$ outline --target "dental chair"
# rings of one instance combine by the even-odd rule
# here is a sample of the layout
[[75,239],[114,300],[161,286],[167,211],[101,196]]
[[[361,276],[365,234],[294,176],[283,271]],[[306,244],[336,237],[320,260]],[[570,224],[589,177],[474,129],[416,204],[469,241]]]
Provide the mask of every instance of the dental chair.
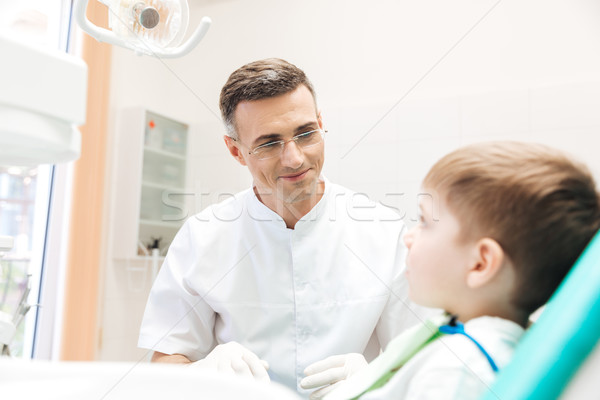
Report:
[[500,372],[497,379],[481,400],[531,400],[600,398],[600,310],[600,230],[590,242],[569,273],[547,304],[539,319],[530,327],[515,351],[512,361]]

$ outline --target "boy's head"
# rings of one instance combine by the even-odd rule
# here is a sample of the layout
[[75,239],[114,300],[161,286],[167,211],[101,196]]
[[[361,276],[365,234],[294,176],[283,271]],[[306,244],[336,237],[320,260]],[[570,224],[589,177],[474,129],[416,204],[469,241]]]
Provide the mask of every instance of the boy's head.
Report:
[[[431,192],[433,201],[421,201],[422,223],[408,233],[405,239],[409,248],[408,275],[413,299],[421,303],[471,317],[491,313],[527,316],[547,301],[596,231],[600,228],[600,202],[593,178],[586,167],[570,159],[560,152],[542,145],[511,142],[496,142],[471,145],[450,153],[435,164],[424,179],[423,188],[427,194]],[[500,304],[498,310],[488,310],[494,304]]]

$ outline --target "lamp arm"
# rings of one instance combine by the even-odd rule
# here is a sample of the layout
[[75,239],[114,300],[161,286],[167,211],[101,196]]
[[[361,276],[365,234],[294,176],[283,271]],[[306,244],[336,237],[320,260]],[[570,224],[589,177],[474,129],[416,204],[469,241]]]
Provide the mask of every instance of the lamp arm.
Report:
[[199,25],[194,32],[186,42],[179,46],[175,48],[156,51],[152,54],[161,58],[174,58],[182,56],[187,54],[196,47],[206,34],[211,25],[212,21],[210,17],[204,16]]
[[123,47],[132,48],[126,42],[112,31],[99,27],[90,22],[86,15],[87,5],[90,0],[76,0],[74,11],[76,21],[81,28],[83,30],[100,42],[103,42]]

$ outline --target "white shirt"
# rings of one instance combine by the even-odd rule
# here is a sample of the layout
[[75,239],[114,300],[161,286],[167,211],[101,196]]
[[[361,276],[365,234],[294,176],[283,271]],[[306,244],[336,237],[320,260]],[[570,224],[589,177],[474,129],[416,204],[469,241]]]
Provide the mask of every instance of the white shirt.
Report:
[[[363,400],[387,399],[434,400],[478,400],[490,388],[496,376],[485,356],[471,340],[460,334],[443,336],[426,347],[409,360],[383,387],[369,392],[359,398]],[[521,326],[511,321],[494,317],[480,317],[467,322],[464,326],[465,332],[477,340],[490,355],[500,369],[508,363],[524,330]]]
[[415,314],[421,310],[409,302],[404,271],[405,248],[401,239],[405,227],[399,215],[390,209],[325,180],[325,193],[315,207],[296,224],[295,229],[288,229],[282,218],[259,201],[253,191],[249,189],[190,218],[175,237],[150,294],[142,324],[138,346],[169,354],[180,353],[194,361],[203,358],[218,344],[235,340],[269,362],[271,379],[306,394],[299,386],[305,367],[330,355],[358,352],[371,359],[398,333],[419,321]]

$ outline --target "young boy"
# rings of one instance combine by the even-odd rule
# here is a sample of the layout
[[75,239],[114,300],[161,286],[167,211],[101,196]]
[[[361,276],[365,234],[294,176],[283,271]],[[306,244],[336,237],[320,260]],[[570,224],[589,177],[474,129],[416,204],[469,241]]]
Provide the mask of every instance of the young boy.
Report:
[[[600,199],[592,177],[587,169],[559,152],[541,145],[512,142],[497,142],[471,145],[450,153],[435,164],[423,182],[423,191],[431,196],[422,197],[420,223],[405,235],[404,240],[409,250],[406,271],[412,300],[422,305],[442,309],[458,318],[459,322],[436,318],[416,330],[411,338],[396,338],[380,356],[329,394],[324,399],[358,398],[363,399],[478,399],[491,385],[497,370],[507,364],[528,323],[529,316],[547,301],[600,226]],[[398,356],[407,349],[404,342],[422,341],[408,357]],[[446,324],[442,331],[450,334],[439,334],[437,327]],[[465,334],[453,334],[463,329]]]

